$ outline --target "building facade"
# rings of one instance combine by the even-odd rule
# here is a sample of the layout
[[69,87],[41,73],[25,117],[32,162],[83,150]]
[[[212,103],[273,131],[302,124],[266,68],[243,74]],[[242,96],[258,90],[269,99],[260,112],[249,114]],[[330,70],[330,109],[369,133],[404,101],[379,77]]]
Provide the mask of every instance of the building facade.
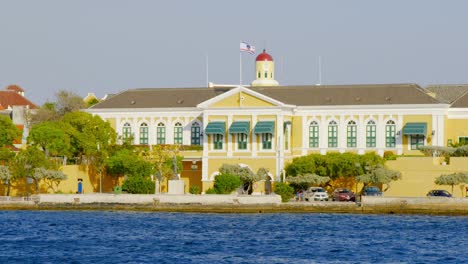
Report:
[[136,145],[174,144],[198,146],[182,153],[184,160],[199,178],[190,178],[189,186],[196,182],[201,182],[203,191],[211,187],[215,176],[222,164],[239,164],[248,166],[255,172],[261,167],[269,169],[273,180],[280,180],[286,164],[296,157],[312,153],[343,152],[354,152],[359,154],[375,152],[382,156],[387,150],[399,155],[421,155],[418,147],[426,145],[445,146],[451,143],[468,141],[468,91],[459,93],[451,102],[438,98],[437,94],[444,93],[444,87],[432,92],[415,84],[342,85],[282,86],[274,79],[274,62],[272,56],[263,51],[256,59],[256,78],[250,86],[191,88],[177,88],[135,89],[122,92],[94,106],[86,111],[100,116],[112,125],[121,138],[133,137]]

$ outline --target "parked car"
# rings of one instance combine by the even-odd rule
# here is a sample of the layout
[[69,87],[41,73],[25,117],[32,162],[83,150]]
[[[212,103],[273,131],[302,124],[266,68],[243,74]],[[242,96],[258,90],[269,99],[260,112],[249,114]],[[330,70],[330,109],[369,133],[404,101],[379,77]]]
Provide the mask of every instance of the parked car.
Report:
[[336,188],[333,192],[331,196],[333,201],[354,201],[356,200],[354,192],[351,191],[345,188]]
[[448,191],[444,190],[432,190],[427,193],[428,198],[429,197],[452,197],[452,196]]
[[305,200],[308,201],[328,201],[329,197],[327,192],[321,187],[310,187],[306,192],[304,195]]
[[383,193],[378,187],[374,186],[367,186],[363,188],[361,192],[361,195],[366,196],[382,196],[383,194]]

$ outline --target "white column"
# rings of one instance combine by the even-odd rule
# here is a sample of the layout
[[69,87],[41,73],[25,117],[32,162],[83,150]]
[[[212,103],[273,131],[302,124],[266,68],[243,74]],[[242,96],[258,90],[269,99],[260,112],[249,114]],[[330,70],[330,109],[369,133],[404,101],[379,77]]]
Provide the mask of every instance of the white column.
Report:
[[400,134],[396,136],[396,143],[397,155],[401,155],[403,152],[403,136],[404,138],[403,131],[403,117],[402,115],[398,115],[396,122],[396,133],[398,133]]
[[383,156],[384,152],[385,144],[385,128],[384,119],[382,114],[379,114],[378,116],[376,130],[376,141],[377,153],[381,156]]
[[364,117],[363,115],[359,115],[359,117],[357,123],[357,142],[358,154],[363,154],[365,153],[366,145],[366,139],[365,141],[366,133],[366,129]]
[[278,114],[276,119],[277,123],[276,128],[277,132],[276,139],[277,146],[276,144],[277,154],[277,159],[276,164],[277,162],[276,171],[276,181],[280,181],[281,172],[284,166],[284,146],[283,142],[284,132],[284,119],[282,114]]
[[232,156],[233,147],[232,144],[232,135],[228,132],[229,128],[231,125],[233,121],[233,117],[232,115],[228,115],[227,120],[226,128],[227,146],[227,156],[230,157]]
[[183,145],[190,145],[191,143],[191,125],[190,120],[188,117],[184,117],[183,126]]
[[252,137],[251,148],[251,152],[253,157],[256,157],[257,155],[257,137],[253,130],[257,122],[257,115],[252,115],[251,124]]
[[324,115],[322,116],[321,117],[319,131],[319,143],[320,153],[322,154],[326,154],[328,147],[328,126],[327,117],[328,116]]
[[444,141],[445,123],[445,116],[443,115],[437,115],[437,128],[435,129],[435,133],[434,138],[436,138],[438,143],[438,146],[445,146],[446,144],[445,139]]
[[301,155],[303,155],[303,156],[307,154],[307,149],[309,148],[308,141],[309,135],[308,131],[309,127],[308,118],[306,115],[303,115],[302,118],[302,138],[301,151]]
[[205,132],[205,129],[209,122],[208,121],[208,116],[204,111],[203,116],[203,124],[201,127],[201,133],[203,133],[202,143],[203,147],[202,164],[202,181],[207,181],[209,176],[208,173],[208,136]]
[[339,116],[338,127],[338,144],[339,152],[341,153],[345,152],[345,150],[347,146],[346,141],[347,134],[344,114]]
[[151,118],[150,119],[148,123],[148,144],[151,145],[155,145],[156,143],[156,126],[154,118],[155,117]]

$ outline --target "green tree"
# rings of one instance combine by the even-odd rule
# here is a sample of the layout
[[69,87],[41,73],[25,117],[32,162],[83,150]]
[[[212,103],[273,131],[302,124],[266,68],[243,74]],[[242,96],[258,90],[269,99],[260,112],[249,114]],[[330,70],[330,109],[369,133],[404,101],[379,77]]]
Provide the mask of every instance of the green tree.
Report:
[[136,176],[139,177],[143,177],[150,176],[154,172],[152,164],[146,160],[137,153],[131,150],[123,149],[118,151],[108,158],[107,163],[107,169],[110,174],[118,176],[124,175],[122,176],[132,177]]
[[8,166],[0,165],[0,178],[1,182],[7,185],[6,196],[9,196],[10,188],[10,182],[12,178],[12,175]]
[[65,156],[69,157],[71,153],[70,152],[71,147],[70,142],[70,135],[66,133],[66,124],[58,121],[47,121],[35,125],[32,127],[28,137],[28,142],[33,146],[37,146],[41,148],[46,154],[46,156]]
[[83,100],[80,96],[70,91],[62,90],[61,90],[56,93],[56,99],[55,108],[59,116],[63,116],[68,113],[72,112],[76,112],[80,110],[81,109],[85,108],[86,105]]
[[[467,184],[468,182],[468,173],[464,173],[458,172],[460,173],[454,173],[446,175],[442,175],[436,178],[435,180],[435,184],[440,185],[450,185],[452,189],[452,193],[453,193],[453,189],[455,185],[463,184]],[[463,190],[462,192],[462,197],[463,195]]]
[[11,145],[13,144],[13,141],[21,136],[21,131],[15,126],[10,118],[6,116],[2,115],[0,115],[0,147]]
[[257,173],[254,173],[249,167],[237,165],[223,164],[219,170],[220,174],[225,174],[234,175],[239,177],[244,187],[244,192],[251,194],[253,190],[253,183],[263,180],[265,180],[268,175],[268,170],[265,168],[260,168]]
[[[100,155],[100,152],[107,151],[109,150],[111,145],[115,144],[116,138],[116,133],[109,123],[104,121],[98,115],[94,116],[90,114],[82,112],[70,112],[65,114],[62,121],[70,126],[67,126],[68,131],[66,131],[70,136],[70,141],[74,157],[80,157],[87,158],[89,163],[91,163],[96,160],[93,156]],[[97,149],[99,144],[99,150]]]
[[279,195],[281,196],[282,202],[289,202],[292,197],[293,199],[294,195],[294,188],[285,183],[281,182],[277,182],[275,185],[275,187],[274,192]]
[[215,177],[214,186],[216,193],[221,194],[228,194],[232,192],[241,186],[241,179],[236,175],[225,173],[226,174],[221,173]]
[[366,171],[365,174],[360,175],[357,177],[357,181],[363,183],[365,187],[366,186],[370,184],[383,184],[387,185],[386,189],[382,191],[387,191],[390,187],[390,183],[397,180],[401,179],[401,173],[397,171],[391,170],[386,168],[382,165],[378,164],[380,165],[373,166],[369,166]]
[[138,176],[134,176],[126,179],[123,184],[122,189],[123,190],[129,193],[136,194],[149,194],[154,193],[155,189],[154,183],[147,177]]
[[311,186],[316,185],[322,185],[327,183],[330,181],[330,177],[325,176],[321,176],[314,174],[306,174],[304,175],[290,176],[286,178],[286,180],[295,191],[302,190],[304,190]]
[[[35,147],[28,147],[28,148],[19,152],[15,157],[11,163],[10,168],[12,175],[12,180],[17,180],[22,179],[27,177],[34,178],[35,168],[49,168],[51,164],[42,151]],[[40,192],[39,191],[39,184],[36,180],[35,184],[36,188],[36,193]]]
[[46,175],[44,178],[44,180],[50,190],[51,189],[55,194],[58,190],[58,187],[61,181],[65,180],[67,179],[67,175],[65,175],[62,171],[58,170],[47,170]]

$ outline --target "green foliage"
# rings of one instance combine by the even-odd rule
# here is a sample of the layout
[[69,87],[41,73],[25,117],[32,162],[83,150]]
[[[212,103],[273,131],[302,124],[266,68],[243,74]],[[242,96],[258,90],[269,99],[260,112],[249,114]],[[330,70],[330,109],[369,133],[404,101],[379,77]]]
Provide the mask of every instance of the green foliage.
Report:
[[189,189],[189,193],[194,194],[200,194],[200,190],[199,186],[195,185],[193,187],[192,185]]
[[60,171],[52,170],[48,170],[42,167],[40,168],[35,168],[33,174],[29,175],[35,181],[36,189],[36,193],[39,193],[39,185],[40,181],[46,181],[46,182],[51,189],[55,192],[55,190],[58,186],[61,181],[67,179],[67,176]]
[[11,145],[13,144],[13,141],[21,136],[21,131],[14,125],[12,121],[8,116],[0,115],[0,147]]
[[216,190],[214,188],[210,188],[204,193],[209,194],[217,194]]
[[274,192],[279,195],[281,196],[282,202],[286,202],[290,201],[290,199],[294,197],[294,188],[285,183],[279,182],[278,181],[275,185],[275,187]]
[[131,177],[137,176],[138,177],[145,177],[150,175],[154,173],[153,167],[151,163],[140,156],[135,152],[131,150],[126,149],[122,149],[114,153],[115,154],[107,159],[107,170],[110,174],[115,176],[119,176],[123,175]]
[[388,186],[387,187],[384,191],[388,190],[389,187],[391,182],[394,181],[401,179],[401,173],[397,171],[387,169],[382,165],[378,165],[371,167],[373,166],[368,167],[365,174],[360,175],[356,178],[358,182],[363,182],[365,187],[366,186],[370,184],[385,184]]
[[293,176],[311,174],[315,174],[321,176],[327,176],[331,179],[335,179],[341,177],[354,177],[363,174],[368,166],[370,167],[384,164],[385,160],[375,153],[367,153],[363,155],[360,155],[352,153],[327,153],[326,155],[316,154],[311,154],[306,156],[294,158],[292,163],[288,164],[285,169],[288,176]]
[[216,193],[221,194],[228,194],[232,192],[241,186],[241,180],[238,176],[230,174],[225,174],[221,173],[215,177],[214,186]]
[[15,152],[14,152],[9,149],[5,147],[0,147],[0,163],[3,164],[7,164],[13,160],[15,156]]
[[88,108],[100,102],[97,98],[93,98],[86,103],[86,104]]
[[136,176],[132,176],[127,178],[124,182],[122,186],[122,190],[132,194],[151,194],[155,192],[155,185],[153,181],[147,177]]
[[[62,120],[65,124],[69,124],[71,128],[68,132],[70,136],[70,140],[72,147],[73,155],[78,157],[84,155],[91,157],[93,157],[103,151],[108,151],[110,145],[114,144],[116,140],[116,134],[110,124],[101,119],[98,115],[93,116],[93,115],[83,112],[69,112],[63,116]],[[97,149],[99,144],[99,150]]]
[[71,147],[70,142],[70,135],[66,129],[66,125],[61,122],[57,121],[45,121],[47,122],[38,123],[32,127],[28,137],[28,141],[31,145],[40,147],[47,153],[51,156],[70,156],[70,151]]
[[457,148],[453,155],[455,157],[467,157],[468,155],[468,145],[461,145],[461,146]]
[[387,160],[395,160],[397,159],[397,155],[396,155],[391,151],[385,151],[384,154],[384,159]]
[[234,175],[239,177],[243,185],[248,184],[247,188],[246,193],[250,194],[253,190],[253,183],[261,180],[265,180],[268,175],[268,170],[265,168],[260,168],[257,173],[254,173],[249,167],[237,165],[224,164],[220,167],[219,171],[221,174]]
[[330,181],[330,177],[325,176],[321,176],[314,174],[304,174],[306,175],[288,176],[286,180],[295,190],[299,190],[306,189],[311,186],[316,185],[321,185],[325,184]]
[[[152,164],[155,169],[156,175],[158,180],[169,179],[176,179],[176,175],[174,173],[174,164],[178,172],[175,173],[180,173],[182,169],[182,163],[183,157],[179,155],[179,145],[153,145],[148,149],[146,148],[142,150],[142,156],[148,161]],[[176,159],[174,163],[174,156]]]

